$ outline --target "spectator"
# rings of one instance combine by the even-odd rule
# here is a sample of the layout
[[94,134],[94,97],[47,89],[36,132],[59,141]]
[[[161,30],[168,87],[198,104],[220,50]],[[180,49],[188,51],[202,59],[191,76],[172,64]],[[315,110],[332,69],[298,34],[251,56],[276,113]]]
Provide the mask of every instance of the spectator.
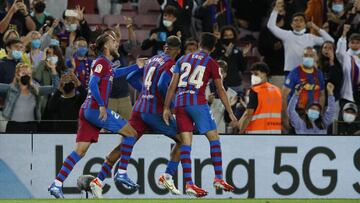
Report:
[[288,119],[286,111],[287,111],[287,105],[289,101],[292,97],[295,92],[295,87],[300,84],[302,86],[303,86],[300,92],[300,96],[296,106],[296,109],[301,116],[304,114],[305,110],[309,108],[312,104],[316,103],[324,107],[325,101],[325,82],[324,77],[322,71],[316,68],[316,64],[317,58],[316,50],[311,47],[306,47],[303,52],[303,63],[295,68],[290,73],[287,77],[283,90],[282,94],[283,100],[283,113],[282,118],[283,124],[285,129],[289,130],[290,128]]
[[199,47],[198,46],[198,41],[192,38],[191,38],[187,40],[186,41],[184,46],[184,50],[185,54],[194,53],[197,51],[198,51]]
[[45,24],[49,26],[51,26],[54,20],[54,19],[49,13],[45,11],[46,7],[46,3],[45,0],[33,0],[32,5],[33,6],[33,10],[31,13],[31,15],[36,25],[36,30],[40,30]]
[[342,68],[340,64],[335,55],[335,44],[329,41],[327,41],[321,46],[320,50],[318,66],[323,73],[324,74],[325,84],[329,83],[329,82],[333,84],[334,86],[334,91],[333,93],[336,101],[340,100],[340,94],[341,88],[343,84],[343,75]]
[[308,0],[279,0],[284,3],[281,4],[284,5],[285,15],[284,20],[285,18],[285,24],[284,29],[291,29],[292,26],[291,26],[293,19],[294,14],[299,13],[303,13],[306,11],[307,5]]
[[180,27],[179,26],[177,19],[176,9],[172,6],[168,6],[164,9],[163,14],[163,21],[161,25],[157,28],[153,30],[150,31],[150,38],[143,41],[141,47],[142,50],[146,50],[150,48],[152,48],[152,55],[156,55],[162,52],[165,44],[165,42],[168,36],[174,35],[180,37],[182,42],[184,39],[182,36],[182,31],[181,33],[182,28]]
[[352,8],[349,13],[348,17],[345,23],[346,24],[350,24],[351,26],[350,30],[347,34],[347,36],[349,36],[353,33],[360,33],[360,0],[355,0],[355,1]]
[[197,5],[198,5],[194,12],[194,17],[199,20],[200,20],[201,24],[197,30],[201,30],[203,32],[213,32],[214,30],[215,25],[217,28],[220,27],[227,25],[232,25],[233,23],[233,18],[231,8],[228,0],[197,0]]
[[318,27],[312,22],[308,23],[308,27],[314,29],[320,33],[321,37],[316,36],[311,34],[305,34],[306,30],[306,19],[304,13],[297,13],[293,15],[291,26],[293,30],[291,31],[283,30],[276,26],[276,21],[279,11],[282,11],[283,7],[283,3],[281,0],[277,0],[274,9],[271,14],[267,26],[274,35],[283,41],[285,58],[284,68],[285,72],[285,76],[287,76],[291,70],[297,66],[297,65],[302,63],[302,59],[303,53],[305,47],[312,47],[316,45],[322,45],[326,41],[334,41],[332,37],[327,33],[323,30]]
[[[18,33],[14,30],[9,29],[9,30],[6,31],[3,36],[2,41],[3,39],[3,44],[7,43],[5,42],[11,39],[17,39],[19,40],[20,38]],[[4,58],[4,56],[5,58],[7,54],[5,48],[5,47],[4,47],[0,49],[0,59]]]
[[41,60],[43,60],[45,55],[43,51],[41,51],[41,43],[42,43],[41,39],[41,35],[40,33],[36,31],[33,31],[28,34],[30,39],[30,52],[29,52],[27,57],[30,59],[31,65],[31,66],[34,70],[38,65]]
[[297,85],[296,92],[292,97],[290,101],[287,109],[290,121],[295,130],[296,134],[305,134],[309,135],[314,134],[327,134],[327,128],[334,122],[335,108],[335,99],[333,95],[334,85],[330,83],[327,84],[328,100],[328,106],[327,106],[324,114],[322,116],[322,110],[323,106],[318,103],[313,103],[306,108],[306,113],[299,115],[296,109],[299,98],[301,92],[303,87],[301,85]]
[[[38,67],[34,70],[33,71],[32,75],[33,79],[43,86],[48,86],[54,83],[53,79],[54,79],[53,75],[61,75],[68,72],[67,68],[65,65],[64,59],[60,50],[59,47],[51,46],[47,49],[47,50],[45,54],[45,59],[39,62]],[[48,96],[47,95],[39,98],[39,103],[40,113],[44,113],[46,105],[48,100]]]
[[358,108],[356,105],[356,104],[349,102],[344,105],[342,112],[342,121],[344,122],[339,122],[338,125],[338,134],[353,135],[360,135],[360,125],[358,113]]
[[360,106],[360,73],[359,75],[360,69],[360,33],[355,33],[350,36],[349,43],[349,48],[347,51],[347,41],[346,37],[348,32],[350,29],[350,25],[345,25],[343,31],[342,37],[338,41],[337,46],[336,55],[343,68],[341,69],[343,70],[344,82],[341,91],[341,98],[345,100],[345,102],[355,102],[357,106]]
[[[307,3],[307,7],[304,13],[307,19],[311,19],[314,24],[319,27],[322,27],[325,22],[326,22],[327,16],[327,8],[328,10],[327,0],[323,1],[315,0],[309,0]],[[311,30],[311,33],[316,34],[318,34],[313,30]]]
[[[168,6],[172,6],[176,8],[177,14],[177,21],[182,29],[182,34],[185,40],[192,36],[191,34],[191,30],[190,28],[192,24],[192,13],[194,6],[194,0],[157,0],[160,5],[162,11]],[[162,24],[163,17],[162,15],[161,20],[160,24],[161,22]],[[188,28],[186,29],[183,28]]]
[[58,84],[59,79],[57,74],[52,74],[53,82],[52,86],[41,86],[39,87],[33,84],[31,75],[31,71],[29,67],[25,64],[20,63],[16,65],[16,72],[12,84],[0,83],[0,92],[7,93],[6,100],[3,112],[3,117],[10,121],[7,123],[6,132],[9,133],[23,133],[36,132],[36,128],[37,126],[36,121],[39,121],[41,119],[41,115],[39,105],[39,96],[43,95],[47,95],[51,94],[54,89],[54,86]]
[[[237,92],[242,92],[242,73],[246,68],[246,62],[242,52],[240,48],[236,47],[236,43],[237,35],[235,28],[232,26],[224,26],[221,30],[221,37],[216,46],[215,51],[211,54],[213,58],[223,60],[228,64],[227,76],[225,80],[228,86]],[[245,56],[249,48],[244,52]]]
[[120,15],[121,13],[122,7],[122,3],[125,3],[130,1],[128,0],[97,0],[97,5],[99,12],[100,16],[102,17],[106,15]]
[[47,108],[47,115],[52,115],[52,119],[56,121],[56,123],[52,122],[52,128],[53,132],[60,133],[75,133],[77,129],[77,125],[78,113],[82,104],[86,98],[87,92],[75,75],[72,71],[70,74],[66,74],[62,75],[58,89],[56,90],[54,94],[50,99]]
[[19,34],[20,36],[24,36],[30,31],[36,30],[36,26],[33,20],[29,14],[28,9],[24,3],[23,4],[23,0],[7,0],[6,5],[5,12],[0,12],[0,33],[1,39],[6,30],[11,29],[16,30]]
[[247,35],[252,35],[256,38],[258,38],[260,30],[263,20],[265,17],[268,11],[268,5],[267,0],[259,0],[255,1],[251,0],[240,0],[236,1],[232,1],[232,7],[233,7],[235,11],[234,12],[236,22],[240,29],[240,33],[241,37],[243,37]]
[[90,77],[92,60],[87,57],[88,49],[88,45],[86,39],[82,37],[80,37],[76,39],[74,44],[75,46],[76,51],[71,58],[66,61],[66,66],[71,68],[74,69],[75,74],[81,83],[82,87],[86,89],[88,88],[88,85]]
[[240,134],[246,133],[251,134],[281,134],[281,113],[282,109],[281,102],[281,92],[279,88],[273,85],[268,82],[269,68],[266,64],[262,63],[254,63],[251,68],[251,90],[249,94],[249,101],[246,108],[245,112],[239,121],[239,130]]
[[[112,91],[110,95],[109,102],[109,108],[118,113],[125,119],[129,119],[132,111],[132,107],[130,95],[129,88],[128,84],[126,80],[126,76],[121,76],[123,77],[115,78],[113,81]],[[125,17],[125,21],[127,25],[129,35],[129,39],[124,44],[120,44],[121,40],[121,36],[120,27],[116,26],[114,30],[109,29],[105,32],[114,37],[116,40],[118,48],[118,55],[114,57],[114,66],[116,69],[124,67],[128,65],[128,61],[127,57],[129,53],[133,50],[136,44],[136,35],[133,29],[132,20],[131,18]]]
[[[276,87],[282,88],[284,81],[284,47],[282,41],[278,38],[265,26],[260,33],[258,43],[258,49],[261,55],[264,57],[263,60],[269,66],[270,70],[271,81]],[[285,22],[284,17],[285,13],[283,12],[277,17],[276,24],[278,28],[283,28]]]
[[330,8],[327,13],[327,25],[329,28],[329,33],[336,41],[340,36],[341,38],[341,27],[345,22],[347,18],[348,10],[347,1],[345,0],[329,0],[329,8]]
[[67,0],[63,1],[55,0],[46,0],[47,4],[52,6],[47,7],[47,11],[52,14],[52,16],[56,19],[60,19],[63,15],[63,11],[67,9],[68,3],[68,1]]

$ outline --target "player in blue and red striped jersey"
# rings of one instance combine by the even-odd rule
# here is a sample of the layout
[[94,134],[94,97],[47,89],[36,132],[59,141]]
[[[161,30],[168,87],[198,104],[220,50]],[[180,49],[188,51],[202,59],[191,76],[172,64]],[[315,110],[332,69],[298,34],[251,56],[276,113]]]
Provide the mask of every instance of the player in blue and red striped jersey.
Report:
[[[172,177],[176,173],[180,159],[180,140],[176,130],[176,124],[174,120],[170,120],[171,125],[166,125],[162,118],[163,104],[167,89],[172,77],[172,69],[175,63],[175,59],[181,50],[181,40],[175,36],[170,36],[167,39],[164,53],[155,56],[148,60],[143,69],[140,69],[131,73],[127,77],[127,81],[136,89],[141,92],[137,101],[134,106],[129,123],[137,132],[137,141],[146,132],[152,131],[151,132],[163,134],[173,139],[176,143],[171,153],[171,160],[168,164],[165,173],[160,178],[159,182],[173,194],[180,195],[180,193],[175,186]],[[113,165],[122,154],[118,150],[112,150],[105,161],[100,172],[94,182],[100,183],[95,185],[90,184],[92,192],[98,198],[102,198],[102,183],[106,177],[110,176]],[[141,78],[145,81],[143,83]]]
[[233,113],[224,89],[221,78],[219,67],[216,61],[212,59],[208,54],[215,49],[216,37],[210,33],[205,33],[201,36],[200,47],[201,49],[197,52],[185,55],[178,60],[174,68],[172,80],[168,89],[164,105],[163,118],[166,123],[169,123],[171,117],[170,104],[176,91],[175,102],[175,110],[177,127],[182,139],[181,154],[181,162],[183,169],[184,180],[186,181],[186,192],[190,195],[199,197],[206,196],[208,192],[193,184],[191,173],[191,160],[190,156],[191,150],[192,135],[194,128],[194,124],[199,132],[206,135],[210,143],[211,158],[213,163],[215,172],[214,187],[218,189],[222,189],[226,191],[233,191],[234,187],[230,185],[223,180],[221,145],[215,122],[205,96],[205,89],[210,79],[213,79],[219,96],[232,121],[232,125],[236,125],[237,120]]
[[[107,108],[108,100],[111,90],[113,77],[120,77],[140,68],[136,65],[125,68],[113,70],[111,61],[112,55],[116,55],[116,43],[114,38],[110,35],[105,35],[105,34],[98,37],[96,41],[96,49],[99,54],[99,56],[92,65],[92,73],[89,84],[89,94],[82,106],[79,113],[79,126],[77,134],[75,150],[66,158],[56,178],[52,184],[48,189],[51,195],[57,198],[63,198],[62,185],[65,180],[71,172],[76,163],[84,156],[92,143],[96,143],[98,141],[99,133],[101,128],[107,129],[113,133],[117,133],[124,136],[121,146],[121,153],[126,156],[121,157],[121,168],[126,168],[130,157],[137,133],[128,123],[117,114]],[[118,175],[115,180],[117,180],[130,187],[134,187],[138,186],[129,179],[125,171],[124,173]],[[139,61],[139,64],[144,63]]]

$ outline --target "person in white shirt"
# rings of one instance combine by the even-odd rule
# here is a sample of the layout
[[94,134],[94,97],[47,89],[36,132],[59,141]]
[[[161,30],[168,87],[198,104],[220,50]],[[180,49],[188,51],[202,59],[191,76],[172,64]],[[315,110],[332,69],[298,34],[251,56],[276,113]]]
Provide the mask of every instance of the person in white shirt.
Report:
[[350,47],[347,51],[347,41],[346,37],[348,32],[350,29],[350,25],[346,24],[345,23],[342,36],[338,41],[337,46],[336,55],[343,68],[344,82],[341,91],[341,98],[348,101],[355,102],[359,107],[360,103],[360,33],[355,33],[350,36],[348,45]]
[[[287,76],[289,72],[302,63],[303,50],[307,47],[313,47],[317,45],[322,45],[325,41],[329,41],[334,42],[334,40],[327,32],[322,29],[318,28],[313,22],[306,23],[306,18],[304,13],[295,13],[292,18],[292,22],[291,24],[292,30],[285,30],[278,27],[277,28],[276,21],[279,12],[283,10],[284,3],[283,0],[277,0],[274,9],[271,14],[268,22],[267,26],[272,33],[277,37],[283,41],[284,47],[284,54],[285,62],[284,64],[285,76]],[[316,36],[312,34],[305,33],[307,25],[309,29],[314,29],[319,33],[321,37]]]

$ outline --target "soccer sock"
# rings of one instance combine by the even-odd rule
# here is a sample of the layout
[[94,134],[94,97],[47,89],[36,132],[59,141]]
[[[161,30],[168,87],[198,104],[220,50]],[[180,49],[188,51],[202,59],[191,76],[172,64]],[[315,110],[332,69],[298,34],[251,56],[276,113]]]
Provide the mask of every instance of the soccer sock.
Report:
[[170,160],[167,165],[167,167],[165,173],[170,174],[172,176],[174,176],[178,168],[179,162],[177,162]]
[[210,149],[211,157],[213,164],[215,173],[215,177],[221,179],[223,179],[222,161],[222,159],[221,144],[219,140],[213,140],[215,141],[210,141]]
[[59,182],[64,182],[65,180],[71,172],[76,163],[82,158],[74,151],[66,158],[66,159],[63,164],[60,171],[59,172],[56,178],[56,180],[61,181]]
[[183,173],[184,179],[186,183],[186,184],[193,185],[192,177],[191,160],[190,154],[191,152],[191,146],[187,145],[182,145],[181,148],[181,155],[180,155],[182,167],[183,169]]
[[112,167],[114,166],[111,166],[105,162],[104,162],[102,166],[101,170],[98,175],[98,176],[96,177],[102,181],[105,181],[103,180],[111,175]]
[[136,141],[135,137],[124,137],[122,142],[121,145],[121,158],[119,164],[119,172],[122,173],[126,172],[127,167],[130,159],[133,148],[134,145]]

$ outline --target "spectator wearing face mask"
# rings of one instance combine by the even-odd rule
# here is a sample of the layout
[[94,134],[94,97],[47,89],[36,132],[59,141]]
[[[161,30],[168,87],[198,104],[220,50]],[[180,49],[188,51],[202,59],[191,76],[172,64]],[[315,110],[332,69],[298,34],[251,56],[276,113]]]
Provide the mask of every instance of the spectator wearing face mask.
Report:
[[338,122],[338,130],[337,134],[354,135],[360,135],[360,125],[358,113],[358,108],[356,104],[349,102],[344,105],[342,112],[342,121],[344,122]]
[[299,115],[296,109],[298,101],[301,96],[300,96],[303,86],[301,85],[297,85],[295,94],[292,97],[290,101],[287,109],[290,121],[295,130],[295,134],[305,134],[309,135],[314,134],[320,134],[327,135],[327,128],[334,122],[335,116],[335,99],[333,95],[334,85],[330,83],[327,84],[328,100],[328,105],[323,114],[322,108],[323,106],[318,103],[313,103],[307,107],[304,114]]
[[336,55],[342,66],[344,78],[344,83],[341,90],[341,98],[347,101],[354,102],[358,106],[360,106],[360,33],[355,33],[351,35],[348,44],[349,48],[347,51],[347,33],[350,29],[350,25],[345,25],[342,37],[338,41],[337,46]]
[[24,36],[30,31],[36,30],[36,26],[33,20],[29,14],[28,9],[24,3],[23,0],[6,0],[6,5],[5,12],[0,12],[0,36],[2,37],[5,32],[9,29],[13,29],[17,31],[18,32],[20,36]]
[[49,26],[51,26],[54,20],[54,19],[49,13],[45,11],[46,7],[47,4],[46,4],[45,0],[33,0],[32,4],[33,10],[31,13],[31,15],[36,25],[36,30],[40,30],[46,23]]
[[28,45],[30,48],[30,50],[28,54],[27,55],[30,60],[32,69],[35,69],[38,65],[40,61],[44,59],[45,55],[45,54],[41,49],[40,50],[42,41],[41,40],[41,35],[40,33],[36,31],[33,31],[28,34],[29,39],[29,43]]
[[[238,92],[242,92],[242,73],[246,68],[246,61],[244,57],[241,49],[236,46],[237,35],[234,26],[225,26],[221,29],[220,34],[221,34],[220,41],[218,41],[215,51],[210,55],[214,58],[220,60],[224,60],[228,64],[227,75],[224,79],[229,87]],[[247,50],[243,52],[249,52]]]
[[251,84],[252,86],[249,95],[249,101],[246,108],[245,112],[239,121],[239,133],[241,134],[245,133],[250,134],[281,134],[281,115],[282,107],[281,103],[282,99],[281,92],[279,88],[272,84],[268,82],[269,68],[265,63],[254,63],[251,68]]
[[[60,48],[55,46],[50,46],[46,51],[45,55],[45,59],[39,62],[38,67],[34,69],[32,75],[33,79],[43,86],[47,86],[52,84],[54,83],[53,79],[53,75],[56,74],[61,75],[68,72],[66,65],[65,67],[65,62],[61,52]],[[45,109],[48,100],[48,96],[44,96],[40,98],[40,105],[41,113],[43,113]]]
[[77,129],[78,112],[87,95],[87,91],[72,71],[70,74],[66,74],[62,75],[58,88],[53,95],[49,100],[47,108],[48,114],[52,115],[52,119],[56,121],[52,123],[52,128],[53,132],[70,133],[75,133]]
[[93,60],[88,58],[87,56],[88,50],[88,45],[85,38],[81,37],[80,37],[75,40],[74,47],[76,51],[71,58],[66,61],[66,66],[71,68],[74,69],[74,73],[81,83],[82,87],[86,89],[88,88],[89,78],[90,80],[91,66]]
[[314,29],[319,33],[321,37],[316,36],[312,34],[306,34],[306,16],[302,13],[297,13],[293,15],[291,26],[292,27],[292,31],[282,29],[276,26],[276,20],[279,12],[283,10],[284,3],[283,0],[277,0],[274,9],[271,14],[268,22],[267,26],[273,34],[277,37],[282,40],[284,47],[285,60],[284,64],[285,76],[287,76],[291,70],[298,66],[297,65],[302,63],[302,59],[303,53],[305,47],[312,47],[316,45],[320,45],[324,43],[324,41],[329,41],[334,42],[334,39],[325,31],[321,29],[311,22],[308,23],[308,27]]
[[317,63],[317,55],[316,50],[311,47],[306,47],[303,52],[303,62],[290,72],[286,79],[285,84],[283,88],[282,94],[283,98],[283,111],[282,118],[283,126],[286,130],[290,130],[289,122],[287,112],[287,105],[295,92],[296,88],[295,87],[299,84],[303,86],[300,92],[300,98],[297,103],[296,109],[300,115],[304,114],[305,109],[308,109],[310,105],[316,103],[324,107],[325,103],[325,82],[323,74],[321,70],[316,67]]
[[177,36],[177,37],[181,38],[181,41],[185,41],[182,35],[182,29],[179,25],[177,21],[177,12],[175,7],[172,6],[168,6],[164,9],[163,14],[163,21],[161,25],[157,28],[153,30],[150,31],[150,38],[143,41],[141,47],[142,50],[147,50],[151,48],[152,48],[152,55],[156,55],[163,52],[164,47],[167,37],[173,35]]
[[36,121],[40,121],[41,117],[39,102],[39,97],[42,95],[48,95],[52,93],[54,89],[54,86],[58,84],[59,80],[57,73],[52,75],[53,79],[52,86],[37,86],[33,84],[31,75],[31,71],[29,67],[25,64],[19,63],[16,67],[16,71],[15,76],[11,84],[0,83],[0,92],[6,93],[6,99],[4,108],[3,113],[3,117],[10,121],[7,123],[6,132],[9,133],[27,133],[36,132],[36,128],[37,126]]

